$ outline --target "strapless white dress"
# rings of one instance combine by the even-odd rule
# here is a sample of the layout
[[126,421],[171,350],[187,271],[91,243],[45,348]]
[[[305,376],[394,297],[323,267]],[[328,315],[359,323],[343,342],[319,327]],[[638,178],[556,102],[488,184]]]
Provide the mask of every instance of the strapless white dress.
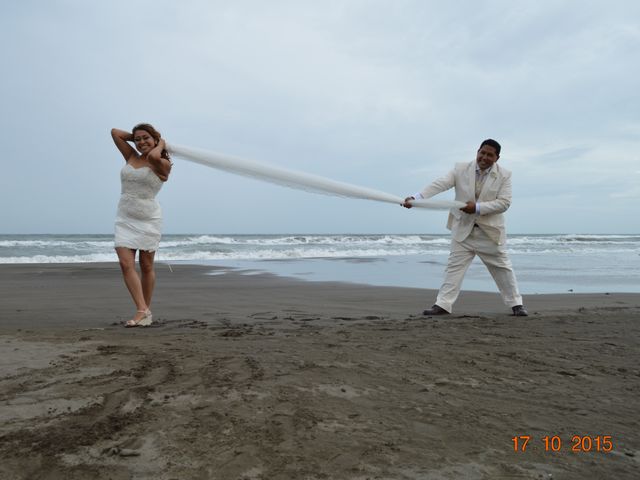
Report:
[[151,169],[147,166],[135,168],[127,163],[121,170],[121,195],[117,211],[115,226],[115,247],[126,247],[132,249],[148,251],[157,251],[161,237],[162,215],[160,206],[155,198],[163,183]]

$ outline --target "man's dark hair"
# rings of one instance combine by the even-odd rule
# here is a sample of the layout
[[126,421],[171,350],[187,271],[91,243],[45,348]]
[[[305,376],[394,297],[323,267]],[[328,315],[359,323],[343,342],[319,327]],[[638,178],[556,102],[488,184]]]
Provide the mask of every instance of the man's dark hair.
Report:
[[479,148],[480,149],[485,145],[487,145],[493,147],[496,151],[497,156],[500,156],[501,146],[496,140],[490,139],[485,139],[481,144]]

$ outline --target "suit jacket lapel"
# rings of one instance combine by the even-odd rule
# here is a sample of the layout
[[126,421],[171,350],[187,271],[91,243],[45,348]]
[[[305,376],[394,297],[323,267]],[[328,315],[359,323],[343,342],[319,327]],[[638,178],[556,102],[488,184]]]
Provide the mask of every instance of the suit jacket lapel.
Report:
[[468,183],[469,191],[471,195],[470,200],[475,200],[475,191],[476,169],[476,162],[474,159],[474,161],[470,163],[468,170],[469,180],[468,178]]
[[493,183],[497,180],[498,176],[498,167],[494,164],[493,168],[486,178],[481,190],[480,194],[478,198],[479,201],[484,199],[483,195],[490,189]]

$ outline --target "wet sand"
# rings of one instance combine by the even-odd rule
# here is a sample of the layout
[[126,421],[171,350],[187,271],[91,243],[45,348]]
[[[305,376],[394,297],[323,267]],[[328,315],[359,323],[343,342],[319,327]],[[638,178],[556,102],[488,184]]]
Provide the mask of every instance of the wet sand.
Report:
[[[153,327],[126,330],[121,324],[134,312],[116,264],[80,264],[72,265],[0,265],[0,478],[5,479],[496,479],[637,478],[640,463],[640,296],[636,294],[541,295],[525,297],[530,317],[514,318],[495,293],[463,292],[452,316],[425,318],[418,313],[433,303],[435,291],[335,283],[304,282],[262,274],[207,275],[210,267],[159,265]],[[525,436],[531,437],[524,451],[514,451],[515,436],[521,449]]]

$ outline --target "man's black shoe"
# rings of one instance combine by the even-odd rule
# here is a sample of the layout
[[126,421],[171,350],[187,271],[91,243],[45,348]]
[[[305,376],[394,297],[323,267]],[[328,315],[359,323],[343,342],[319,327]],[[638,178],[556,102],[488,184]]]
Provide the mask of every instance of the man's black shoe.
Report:
[[528,312],[527,311],[524,307],[523,305],[518,305],[513,307],[512,306],[513,315],[516,316],[528,316]]
[[431,308],[423,311],[423,315],[425,316],[440,315],[445,315],[450,313],[437,305],[433,305]]

